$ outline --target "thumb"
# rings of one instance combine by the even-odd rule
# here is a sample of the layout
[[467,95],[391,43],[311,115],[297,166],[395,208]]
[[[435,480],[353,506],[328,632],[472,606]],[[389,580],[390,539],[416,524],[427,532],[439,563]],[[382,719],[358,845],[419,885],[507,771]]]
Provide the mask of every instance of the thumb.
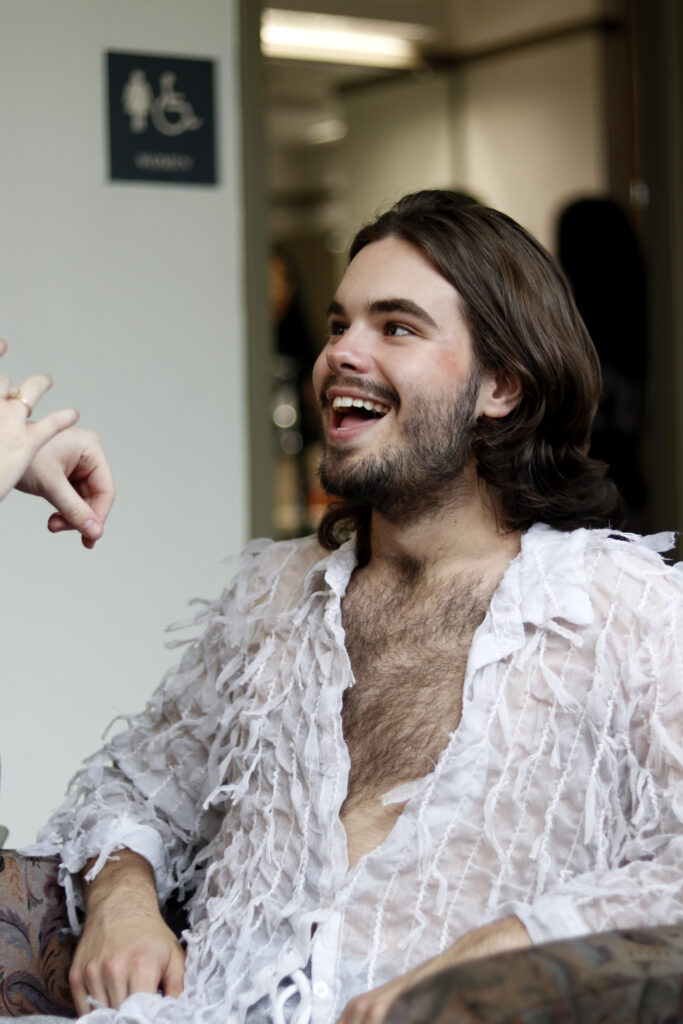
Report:
[[46,496],[58,511],[49,518],[48,527],[52,533],[70,529],[77,530],[87,540],[95,542],[102,534],[103,528],[90,505],[84,500],[66,479],[62,477],[59,481],[54,482]]

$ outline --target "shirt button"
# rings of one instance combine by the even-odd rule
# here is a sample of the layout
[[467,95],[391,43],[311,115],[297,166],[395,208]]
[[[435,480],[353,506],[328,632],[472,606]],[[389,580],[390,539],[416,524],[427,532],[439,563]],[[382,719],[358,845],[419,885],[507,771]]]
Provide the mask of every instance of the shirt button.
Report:
[[313,984],[313,992],[317,997],[324,998],[328,996],[329,992],[329,988],[327,984],[323,981],[319,981]]

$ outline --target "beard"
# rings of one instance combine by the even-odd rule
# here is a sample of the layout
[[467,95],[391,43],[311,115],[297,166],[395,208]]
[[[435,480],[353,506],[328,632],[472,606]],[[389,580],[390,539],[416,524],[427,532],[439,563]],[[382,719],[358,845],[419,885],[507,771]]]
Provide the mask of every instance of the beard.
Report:
[[437,401],[422,399],[401,425],[400,434],[403,444],[399,447],[386,446],[377,453],[356,460],[351,451],[333,449],[325,442],[318,473],[322,484],[327,493],[371,507],[394,522],[405,523],[427,513],[436,513],[443,505],[452,505],[465,488],[463,472],[470,458],[475,421],[475,409],[482,375],[474,370],[455,395]]

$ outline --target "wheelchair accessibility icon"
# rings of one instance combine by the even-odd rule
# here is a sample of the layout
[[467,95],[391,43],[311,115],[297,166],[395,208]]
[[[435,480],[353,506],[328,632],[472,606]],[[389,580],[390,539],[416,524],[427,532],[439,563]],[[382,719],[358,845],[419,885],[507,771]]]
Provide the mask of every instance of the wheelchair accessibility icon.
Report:
[[155,98],[153,88],[147,80],[144,70],[136,69],[131,72],[124,88],[121,98],[123,109],[129,119],[130,132],[140,134],[147,130],[149,120],[159,133],[166,136],[175,137],[200,128],[204,120],[196,116],[192,106],[183,93],[175,91],[176,74],[168,70],[159,76],[160,94]]

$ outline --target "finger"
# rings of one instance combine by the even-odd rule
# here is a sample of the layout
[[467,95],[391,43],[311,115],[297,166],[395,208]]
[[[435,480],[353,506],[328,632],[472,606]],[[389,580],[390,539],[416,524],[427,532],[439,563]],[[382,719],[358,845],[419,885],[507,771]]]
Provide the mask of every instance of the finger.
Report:
[[[17,389],[24,400],[28,403],[32,410],[40,399],[52,386],[53,382],[51,377],[47,374],[43,373],[39,373],[23,380],[18,389]],[[22,401],[8,397],[8,401],[14,401],[19,406],[23,406],[27,416],[31,414]]]
[[77,1012],[80,1016],[88,1012],[90,1008],[87,1002],[87,994],[80,970],[79,971],[73,963],[69,975],[69,983],[72,995]]
[[127,996],[139,992],[145,992],[156,994],[161,984],[161,972],[158,966],[151,962],[148,956],[140,955],[134,959],[127,987]]
[[165,995],[177,998],[182,993],[185,967],[185,956],[183,951],[179,945],[173,952],[169,960],[168,967],[162,979],[162,987]]
[[129,994],[128,985],[128,970],[124,968],[123,962],[117,957],[110,962],[106,961],[103,965],[103,974],[106,996],[104,1001],[107,1006],[117,1009]]
[[89,504],[93,510],[98,521],[104,524],[109,514],[115,498],[115,489],[111,469],[102,451],[97,435],[92,435],[92,442],[83,449],[78,465],[70,475],[70,479],[81,495]]
[[[42,448],[58,434],[72,426],[77,420],[79,415],[76,410],[66,409],[51,413],[39,420],[28,422],[25,429],[25,439],[23,443],[24,450],[27,461],[27,476],[30,472],[31,465]],[[31,486],[26,481],[26,487],[20,479],[17,485],[21,490],[30,490]]]
[[79,413],[74,409],[62,409],[54,411],[35,421],[31,421],[27,428],[30,432],[31,443],[35,453],[59,433],[73,426],[79,418]]
[[50,525],[53,517],[48,521],[48,528],[53,532],[59,532],[63,529],[74,529],[79,531],[83,537],[93,542],[101,536],[103,528],[94,510],[88,502],[83,499],[70,481],[62,477],[54,480],[47,495],[50,501],[55,507],[60,517],[58,529]]
[[[85,478],[78,479],[73,475],[68,481],[64,479],[59,483],[59,493],[64,494],[64,501],[58,505],[54,498],[54,489],[50,499],[60,511],[52,515],[48,521],[48,529],[54,533],[77,528],[82,535],[82,543],[87,548],[92,548],[104,532],[104,524],[110,512],[115,496],[115,490],[111,471],[102,453],[98,451],[95,466]],[[76,494],[81,501],[77,507],[73,499]],[[75,474],[84,472],[79,466]],[[69,507],[73,508],[73,514],[69,514]]]
[[108,998],[101,974],[99,962],[91,961],[84,965],[82,973],[82,982],[85,993],[85,997],[84,1001],[85,1009],[81,1012],[88,1013],[93,1009],[91,999],[104,1005],[108,1005]]
[[4,355],[8,347],[6,342],[4,339],[0,338],[0,356]]
[[[62,515],[52,516],[48,524],[49,528],[52,532],[75,528],[81,531],[84,546],[91,548],[102,535],[105,523],[115,499],[115,489],[111,469],[101,449],[98,436],[93,434],[89,443],[82,451],[78,464],[70,475],[69,482],[88,506],[92,514],[92,519],[74,520]],[[89,432],[80,432],[85,436]]]
[[90,506],[98,523],[104,524],[109,514],[115,498],[115,489],[111,470],[102,455],[102,460],[83,483],[83,489],[77,487]]
[[[17,454],[20,458],[15,475],[11,481],[14,486],[31,494],[40,494],[49,499],[42,489],[42,479],[49,475],[52,459],[45,460],[49,472],[39,474],[35,473],[35,467],[41,460],[41,450],[55,435],[71,426],[79,414],[73,409],[62,409],[35,422],[27,422],[25,413],[23,423],[16,420],[13,425],[3,421],[8,430],[16,430],[18,438],[17,445]],[[3,411],[9,403],[5,402],[2,407]]]
[[73,530],[73,528],[60,513],[56,512],[49,517],[48,524],[48,528],[50,532],[55,533]]
[[[82,542],[83,546],[89,549],[94,548],[96,541],[100,539],[104,531],[102,524],[94,518],[86,521],[80,529]],[[72,531],[77,528],[73,526],[59,513],[55,512],[49,517],[47,525],[49,532],[54,533]]]
[[380,989],[372,992],[363,994],[350,1000],[339,1019],[338,1024],[383,1024],[390,1005],[394,997],[381,993]]
[[71,983],[71,993],[73,998],[77,1013],[79,1017],[89,1013],[92,1007],[88,1001],[87,991],[83,985],[75,982]]

